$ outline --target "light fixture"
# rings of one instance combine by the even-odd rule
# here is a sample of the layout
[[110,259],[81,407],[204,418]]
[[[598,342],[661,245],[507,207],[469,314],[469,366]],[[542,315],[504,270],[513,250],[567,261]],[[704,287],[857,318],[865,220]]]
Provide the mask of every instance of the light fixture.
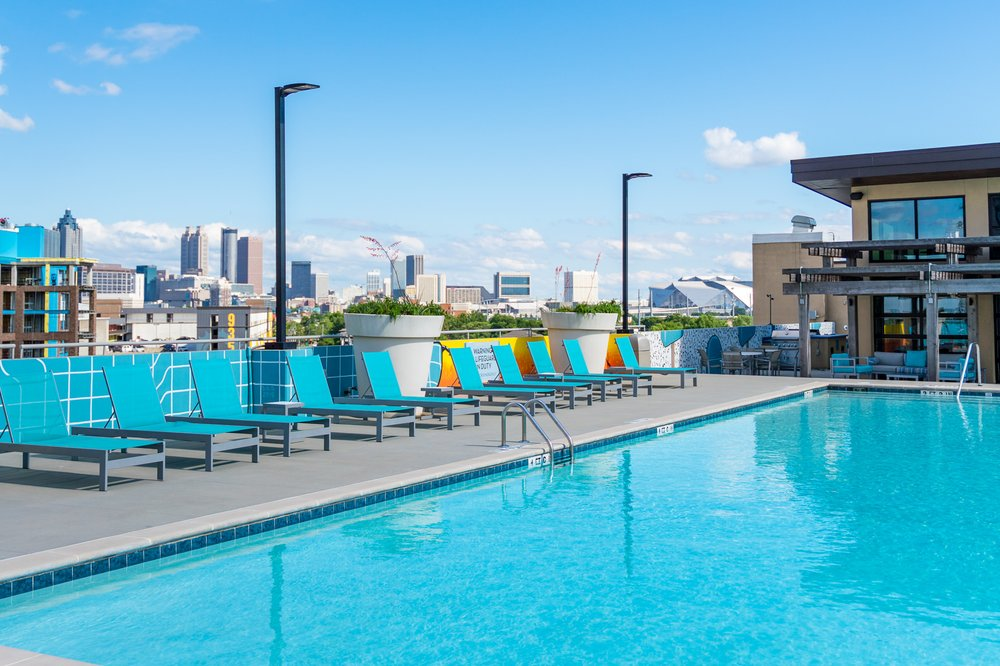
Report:
[[850,199],[853,201],[858,201],[863,199],[864,197],[864,192],[859,191],[855,191],[850,194]]

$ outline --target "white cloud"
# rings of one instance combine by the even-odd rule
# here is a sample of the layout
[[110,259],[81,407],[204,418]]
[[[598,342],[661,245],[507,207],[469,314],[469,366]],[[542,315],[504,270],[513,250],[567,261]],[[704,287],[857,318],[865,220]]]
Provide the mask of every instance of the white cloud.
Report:
[[708,161],[718,166],[726,168],[741,168],[751,166],[780,164],[793,159],[798,159],[806,156],[806,146],[798,137],[798,132],[784,132],[769,136],[764,136],[752,141],[743,141],[736,138],[736,132],[726,127],[719,127],[703,131],[703,135],[707,144],[705,155]]
[[0,45],[0,73],[2,73],[4,66],[4,55],[9,52],[9,48],[1,44]]
[[99,84],[105,95],[114,96],[119,95],[122,91],[121,87],[111,82],[103,82]]
[[8,90],[7,86],[5,85],[0,85],[0,96],[2,96],[6,94]]
[[19,119],[12,116],[0,108],[0,129],[6,129],[19,132],[24,132],[30,130],[34,125],[34,121],[28,116]]
[[59,79],[53,79],[53,85],[59,92],[64,94],[81,95],[87,94],[90,90],[85,86],[74,86]]
[[58,42],[60,43],[55,43],[51,45],[47,49],[49,53],[58,53],[66,50],[67,46],[64,42]]
[[733,268],[737,269],[748,270],[752,268],[752,255],[750,252],[738,251],[732,251],[719,256],[716,256],[714,260],[719,263],[728,268]]
[[184,42],[192,39],[200,32],[196,26],[186,25],[173,25],[157,23],[143,23],[121,30],[106,29],[105,34],[120,41],[131,43],[131,47],[113,48],[107,47],[100,43],[94,43],[85,50],[84,57],[86,61],[98,61],[113,65],[122,65],[130,61],[144,62],[163,55]]
[[71,9],[64,12],[65,16],[70,19],[74,20],[78,18],[84,14],[83,10],[75,9]]

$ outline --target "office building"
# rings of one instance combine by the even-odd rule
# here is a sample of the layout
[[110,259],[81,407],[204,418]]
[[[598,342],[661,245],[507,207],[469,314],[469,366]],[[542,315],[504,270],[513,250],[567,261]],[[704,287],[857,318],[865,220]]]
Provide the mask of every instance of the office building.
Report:
[[380,271],[376,270],[368,271],[366,278],[366,291],[369,296],[379,295],[384,291],[383,282]]
[[190,227],[186,228],[181,240],[181,275],[207,275],[208,257],[208,238],[202,231],[202,227],[198,226],[193,233]]
[[62,217],[56,225],[56,229],[59,240],[59,254],[54,256],[69,258],[83,257],[82,240],[82,230],[77,223],[76,218],[72,216],[71,211],[67,209]]
[[256,294],[264,294],[263,277],[263,242],[261,238],[253,236],[244,236],[237,239],[237,256],[236,283],[253,284]]
[[238,229],[226,227],[221,230],[220,277],[225,278],[231,282],[237,282],[237,240]]
[[136,267],[136,277],[143,282],[144,301],[148,302],[154,302],[159,300],[159,285],[160,277],[156,266],[148,265],[141,265]]
[[424,274],[424,259],[423,255],[407,255],[405,258],[406,281],[404,286],[416,285],[416,276]]
[[317,301],[328,298],[329,293],[329,277],[327,273],[316,272],[311,275],[311,298],[316,299]]
[[489,299],[489,293],[483,287],[477,286],[454,286],[446,288],[446,295],[445,302],[450,303],[466,303],[476,305],[482,304],[484,300],[484,292]]
[[291,283],[288,293],[288,298],[314,298],[312,280],[311,261],[291,261]]
[[390,260],[390,289],[389,294],[394,298],[401,298],[405,293],[405,267],[398,258],[394,260]]
[[445,297],[446,287],[444,274],[431,274],[427,275],[416,275],[415,297],[418,302],[425,303],[441,303],[445,302]]
[[497,272],[494,276],[494,298],[498,300],[507,300],[511,299],[524,300],[530,298],[531,284],[530,273]]
[[97,263],[93,266],[90,272],[91,282],[98,300],[115,300],[120,301],[122,307],[142,307],[144,302],[145,284],[143,279],[137,279],[137,270],[114,264]]
[[599,302],[599,280],[597,271],[565,271],[564,276],[564,294],[563,301],[569,303],[595,303]]

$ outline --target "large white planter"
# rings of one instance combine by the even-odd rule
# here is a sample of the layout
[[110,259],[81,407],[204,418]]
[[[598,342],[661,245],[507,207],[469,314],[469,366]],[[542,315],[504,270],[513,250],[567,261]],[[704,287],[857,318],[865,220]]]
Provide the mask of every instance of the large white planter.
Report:
[[444,316],[401,315],[394,320],[387,315],[378,315],[345,313],[345,327],[353,342],[359,394],[364,395],[370,390],[370,382],[361,356],[363,352],[388,351],[403,395],[423,395],[422,389],[427,385],[434,341],[440,336],[444,320]]
[[572,312],[543,312],[541,314],[543,324],[548,330],[551,354],[557,370],[568,369],[568,361],[563,343],[566,339],[574,339],[578,340],[590,373],[603,373],[605,368],[610,334],[615,330],[619,315],[614,313],[579,314]]

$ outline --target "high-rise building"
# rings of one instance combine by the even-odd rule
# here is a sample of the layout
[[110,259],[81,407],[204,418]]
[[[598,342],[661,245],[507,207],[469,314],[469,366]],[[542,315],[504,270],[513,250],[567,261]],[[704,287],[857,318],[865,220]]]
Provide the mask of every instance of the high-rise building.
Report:
[[148,265],[141,265],[136,267],[136,277],[144,283],[144,298],[146,302],[153,302],[159,300],[159,274],[156,266]]
[[598,275],[597,271],[565,271],[564,276],[564,294],[563,301],[570,303],[595,303],[599,301]]
[[329,275],[326,273],[318,272],[311,275],[311,298],[318,300],[327,298],[329,293]]
[[530,273],[497,272],[494,277],[494,296],[497,300],[510,299],[529,299],[531,287]]
[[390,260],[390,268],[389,275],[391,284],[389,294],[394,298],[402,297],[405,293],[405,269],[401,265],[400,259]]
[[380,270],[367,271],[366,280],[366,291],[369,296],[381,294],[383,291],[383,282]]
[[428,275],[416,275],[415,296],[417,301],[423,303],[441,303],[445,302],[445,293],[446,291],[444,274],[432,274]]
[[288,294],[288,298],[314,298],[312,291],[312,274],[310,261],[291,261],[291,285]]
[[221,232],[220,277],[225,278],[231,282],[236,282],[237,272],[237,240],[238,230],[235,228],[224,227]]
[[446,288],[446,295],[445,302],[450,303],[466,303],[478,305],[483,302],[483,294],[486,290],[482,287],[478,286],[454,286]]
[[264,294],[263,277],[263,242],[261,238],[253,236],[243,236],[237,240],[237,254],[236,283],[253,284],[256,294]]
[[77,223],[76,218],[73,217],[70,210],[66,209],[64,215],[56,225],[56,229],[59,239],[59,254],[56,256],[76,258],[83,256],[82,243],[82,230]]
[[144,300],[145,284],[142,279],[137,279],[137,270],[116,264],[95,264],[90,273],[92,284],[99,300],[111,300],[120,301],[122,307],[142,307]]
[[208,238],[202,231],[199,225],[193,233],[190,227],[186,228],[181,240],[181,275],[207,275],[208,255]]
[[405,286],[416,285],[416,277],[420,275],[424,274],[424,259],[423,255],[407,255],[405,258],[406,279]]

